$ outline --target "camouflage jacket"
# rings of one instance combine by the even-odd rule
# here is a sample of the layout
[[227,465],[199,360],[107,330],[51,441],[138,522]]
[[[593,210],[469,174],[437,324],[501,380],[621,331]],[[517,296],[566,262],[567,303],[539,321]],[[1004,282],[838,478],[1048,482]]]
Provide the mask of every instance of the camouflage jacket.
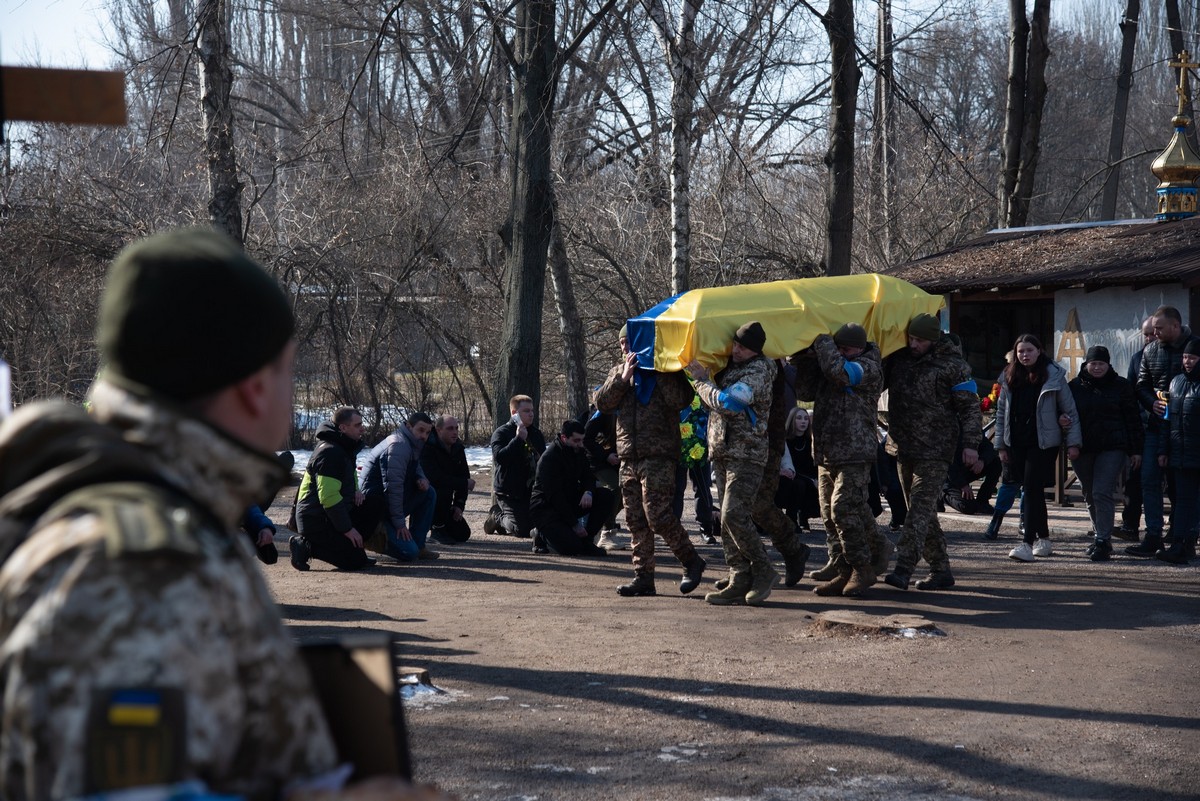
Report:
[[[169,737],[182,743],[181,777],[201,779],[216,791],[259,799],[276,798],[286,780],[323,773],[336,766],[336,754],[319,703],[246,541],[235,529],[247,506],[268,497],[282,479],[281,466],[197,420],[102,381],[93,388],[91,410],[98,424],[77,408],[57,401],[24,406],[0,428],[0,628],[0,675],[4,724],[0,739],[0,796],[13,801],[81,796],[89,789],[89,764],[121,764],[106,723],[115,718],[113,690],[147,705],[133,711],[159,720]],[[32,528],[12,525],[16,518],[38,518]],[[171,713],[167,697],[176,699],[183,714]]]
[[936,460],[952,462],[959,443],[978,443],[982,436],[980,401],[970,370],[959,349],[948,337],[942,336],[922,357],[914,357],[906,347],[884,360],[885,384],[889,392],[887,452],[904,460]]
[[616,432],[618,456],[622,462],[653,458],[678,462],[680,458],[680,411],[689,404],[693,396],[690,384],[682,373],[653,373],[643,372],[641,381],[653,374],[655,384],[647,404],[639,403],[636,386],[621,379],[623,364],[618,363],[610,372],[603,384],[595,391],[594,402],[600,412],[616,413]]
[[815,340],[811,349],[793,357],[792,362],[797,371],[796,390],[798,399],[814,402],[812,429],[814,458],[818,464],[830,466],[849,464],[874,463],[878,442],[877,407],[883,384],[883,378],[878,347],[872,342],[855,360],[848,360],[841,356],[830,335],[821,335]]
[[[698,380],[695,384],[697,394],[710,410],[708,434],[709,458],[713,461],[736,461],[747,460],[765,464],[768,453],[767,432],[773,397],[772,390],[777,368],[773,361],[760,355],[739,364],[731,362],[711,380]],[[743,410],[731,409],[726,389],[739,382],[746,384],[752,392],[752,399],[749,407]]]

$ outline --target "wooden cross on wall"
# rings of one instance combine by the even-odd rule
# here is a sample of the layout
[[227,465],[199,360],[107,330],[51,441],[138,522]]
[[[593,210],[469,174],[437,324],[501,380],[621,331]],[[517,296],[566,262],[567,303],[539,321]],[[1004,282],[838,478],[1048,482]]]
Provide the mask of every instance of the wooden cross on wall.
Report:
[[127,120],[124,92],[124,74],[119,71],[98,71],[0,66],[0,123],[11,121],[46,122],[89,125],[125,125]]

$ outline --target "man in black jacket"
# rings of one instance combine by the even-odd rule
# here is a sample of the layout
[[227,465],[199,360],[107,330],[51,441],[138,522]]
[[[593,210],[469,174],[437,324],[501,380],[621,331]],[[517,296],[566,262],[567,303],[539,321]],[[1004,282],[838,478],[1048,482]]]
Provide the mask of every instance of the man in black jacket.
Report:
[[490,444],[493,460],[493,481],[494,503],[484,524],[484,532],[490,535],[498,532],[521,538],[530,538],[533,525],[530,515],[530,495],[537,463],[546,447],[545,439],[541,431],[533,424],[534,410],[532,398],[526,395],[515,395],[510,400],[509,406],[512,418],[493,432]]
[[1169,437],[1170,424],[1163,419],[1167,408],[1166,400],[1172,380],[1182,372],[1182,354],[1187,343],[1195,338],[1188,327],[1184,326],[1178,308],[1163,306],[1153,312],[1153,326],[1156,339],[1145,346],[1137,384],[1139,403],[1149,413],[1141,469],[1145,537],[1142,543],[1126,548],[1126,554],[1142,557],[1152,557],[1163,545],[1164,509],[1163,488],[1164,471],[1158,462],[1158,456],[1165,438]]
[[463,518],[468,493],[474,489],[475,481],[471,478],[464,446],[459,438],[459,422],[453,415],[443,414],[435,418],[434,435],[427,442],[422,451],[421,460],[426,477],[437,492],[431,534],[434,539],[445,544],[467,542],[471,533],[470,526]]
[[363,499],[357,485],[356,455],[362,447],[363,421],[358,409],[342,407],[335,411],[333,418],[319,426],[317,433],[318,445],[311,457],[298,492],[296,513],[298,534],[290,539],[291,565],[298,570],[309,570],[309,558],[317,558],[346,570],[358,570],[374,564],[374,560],[366,556],[362,535],[356,525],[355,514]]
[[594,539],[606,520],[613,501],[612,492],[597,486],[584,450],[584,425],[575,420],[566,420],[557,438],[546,450],[538,462],[530,504],[531,513],[536,526],[534,551],[543,553],[547,547],[564,556],[604,556],[607,552],[595,544]]

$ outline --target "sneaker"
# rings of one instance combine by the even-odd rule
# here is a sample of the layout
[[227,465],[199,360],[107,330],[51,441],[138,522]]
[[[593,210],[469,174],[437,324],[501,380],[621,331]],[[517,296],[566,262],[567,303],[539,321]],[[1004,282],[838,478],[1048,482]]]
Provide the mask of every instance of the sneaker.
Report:
[[1112,535],[1122,540],[1134,542],[1139,542],[1139,529],[1135,527],[1131,528],[1122,525],[1121,527],[1113,530]]
[[292,566],[299,571],[308,571],[310,568],[309,561],[311,558],[311,549],[306,539],[297,535],[289,538],[290,561]]
[[1009,552],[1009,558],[1023,562],[1033,562],[1035,558],[1033,549],[1030,544],[1023,542]]
[[597,546],[607,551],[614,551],[629,550],[629,545],[619,539],[615,529],[610,529],[603,532],[597,540]]
[[710,532],[706,531],[702,531],[701,536],[702,540],[707,544],[712,545],[717,544],[717,540],[714,535]]
[[1094,562],[1107,561],[1111,558],[1112,546],[1108,540],[1098,540],[1089,547],[1088,552],[1089,559]]
[[1048,557],[1052,555],[1052,545],[1049,538],[1038,538],[1032,546],[1032,552],[1035,557]]

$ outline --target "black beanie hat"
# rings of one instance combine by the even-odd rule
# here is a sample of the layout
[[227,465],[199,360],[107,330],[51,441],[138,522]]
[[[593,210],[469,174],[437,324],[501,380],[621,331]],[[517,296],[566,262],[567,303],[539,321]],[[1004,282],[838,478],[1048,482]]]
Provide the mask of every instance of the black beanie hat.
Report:
[[209,228],[184,228],[160,233],[131,244],[116,257],[109,271],[100,306],[97,339],[107,376],[123,379],[174,400],[186,401],[200,398],[247,377],[279,356],[294,332],[294,319],[287,299],[279,285],[230,238]]
[[1098,345],[1090,347],[1087,351],[1085,357],[1085,364],[1094,361],[1100,361],[1111,365],[1110,354],[1108,348]]
[[865,329],[860,325],[856,323],[846,323],[832,336],[836,346],[853,347],[865,349],[867,345],[867,335]]
[[761,354],[765,345],[766,338],[764,329],[758,321],[751,321],[741,326],[734,335],[734,339],[747,348],[757,353]]
[[1200,338],[1192,337],[1187,342],[1184,347],[1182,352],[1191,355],[1200,355]]

